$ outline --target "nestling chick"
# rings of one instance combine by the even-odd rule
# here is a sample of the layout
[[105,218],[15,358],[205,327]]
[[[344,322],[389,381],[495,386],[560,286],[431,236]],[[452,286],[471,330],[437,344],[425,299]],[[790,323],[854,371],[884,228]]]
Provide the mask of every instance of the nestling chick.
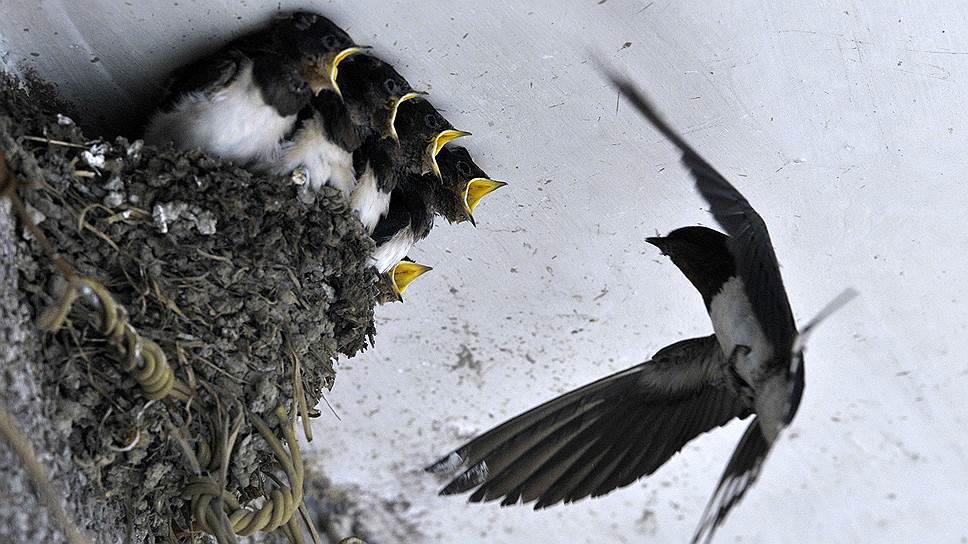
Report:
[[280,158],[270,165],[269,171],[285,176],[299,167],[313,190],[327,184],[340,189],[348,199],[356,184],[356,175],[353,162],[353,154],[369,137],[396,140],[397,134],[393,123],[400,104],[417,96],[406,80],[389,64],[373,56],[361,54],[349,58],[342,63],[337,80],[339,91],[324,91],[311,100],[310,105],[301,112],[296,131],[283,145]]
[[299,111],[307,105],[312,97],[327,89],[336,89],[337,69],[341,61],[358,50],[346,33],[326,18],[315,14],[300,12],[279,17],[260,30],[236,39],[216,52],[177,70],[159,109],[149,120],[145,135],[146,142],[160,145],[171,141],[179,149],[199,148],[208,153],[243,164],[264,163],[277,157],[281,140],[293,129]]
[[358,184],[352,195],[351,205],[357,212],[365,228],[372,233],[378,222],[387,212],[391,194],[398,186],[420,178],[424,174],[432,172],[439,178],[440,172],[435,158],[445,144],[453,140],[471,134],[455,129],[426,99],[416,98],[406,102],[398,108],[395,123],[398,139],[370,137],[354,155],[355,168],[358,178]]

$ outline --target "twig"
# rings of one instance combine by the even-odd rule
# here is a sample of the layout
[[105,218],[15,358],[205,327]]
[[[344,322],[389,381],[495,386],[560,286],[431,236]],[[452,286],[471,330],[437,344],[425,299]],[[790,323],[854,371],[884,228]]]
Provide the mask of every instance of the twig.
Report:
[[82,145],[64,141],[51,139],[45,137],[29,136],[30,135],[21,137],[25,140],[33,141],[50,144],[87,150],[89,146]]

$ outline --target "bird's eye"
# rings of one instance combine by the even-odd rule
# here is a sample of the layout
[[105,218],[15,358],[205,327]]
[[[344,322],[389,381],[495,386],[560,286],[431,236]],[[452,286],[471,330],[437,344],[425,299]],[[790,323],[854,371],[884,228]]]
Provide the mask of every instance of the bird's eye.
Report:
[[458,170],[462,175],[467,176],[471,174],[471,169],[469,165],[464,161],[460,161],[457,166]]
[[424,116],[424,122],[427,127],[431,129],[435,129],[440,126],[440,122],[438,117],[429,113]]
[[337,49],[340,45],[337,37],[333,35],[327,35],[323,40],[324,46],[328,49]]
[[396,94],[399,88],[399,87],[396,81],[392,79],[387,79],[384,83],[384,87],[387,92],[392,95]]

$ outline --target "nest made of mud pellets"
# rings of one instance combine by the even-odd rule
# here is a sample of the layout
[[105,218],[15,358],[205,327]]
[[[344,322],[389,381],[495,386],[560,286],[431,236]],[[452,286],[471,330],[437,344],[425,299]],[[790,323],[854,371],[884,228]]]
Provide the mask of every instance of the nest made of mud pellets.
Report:
[[[380,277],[366,264],[373,244],[336,189],[325,188],[312,198],[297,198],[297,188],[285,179],[264,177],[195,152],[158,149],[123,139],[89,141],[74,123],[51,108],[51,90],[35,83],[30,92],[6,77],[0,84],[0,148],[6,156],[9,173],[28,187],[19,192],[34,219],[58,251],[79,273],[99,280],[130,313],[130,322],[143,336],[159,343],[179,378],[194,389],[196,409],[172,402],[148,402],[129,375],[119,369],[109,344],[76,311],[65,329],[44,339],[43,360],[37,362],[52,426],[70,435],[73,459],[108,501],[122,501],[132,540],[149,542],[188,535],[194,526],[181,489],[194,474],[171,433],[176,428],[196,451],[214,440],[213,434],[230,414],[254,414],[270,421],[277,405],[289,407],[294,396],[294,364],[300,365],[306,400],[314,407],[335,376],[331,362],[340,353],[351,356],[364,349],[373,337],[373,307],[382,294]],[[272,485],[274,456],[249,419],[244,417],[230,458],[225,489],[242,501],[259,497]],[[16,232],[21,261],[20,288],[35,317],[65,290],[65,281],[29,237]]]

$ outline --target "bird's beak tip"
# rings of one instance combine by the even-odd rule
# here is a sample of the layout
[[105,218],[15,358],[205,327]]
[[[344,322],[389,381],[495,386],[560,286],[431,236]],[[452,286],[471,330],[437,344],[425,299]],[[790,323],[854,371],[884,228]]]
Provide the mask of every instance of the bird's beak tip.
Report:
[[646,237],[645,241],[659,249],[661,254],[666,255],[665,247],[665,240],[661,237]]
[[467,182],[464,193],[465,209],[469,217],[473,218],[473,213],[477,206],[483,198],[498,189],[507,185],[507,182],[500,181],[483,178],[476,178]]
[[397,294],[398,300],[402,301],[403,294],[412,282],[422,275],[432,270],[432,267],[409,261],[401,261],[391,270],[390,274],[394,292]]
[[459,138],[470,136],[473,134],[471,132],[453,129],[449,129],[443,131],[437,135],[435,141],[434,156],[448,143]]

